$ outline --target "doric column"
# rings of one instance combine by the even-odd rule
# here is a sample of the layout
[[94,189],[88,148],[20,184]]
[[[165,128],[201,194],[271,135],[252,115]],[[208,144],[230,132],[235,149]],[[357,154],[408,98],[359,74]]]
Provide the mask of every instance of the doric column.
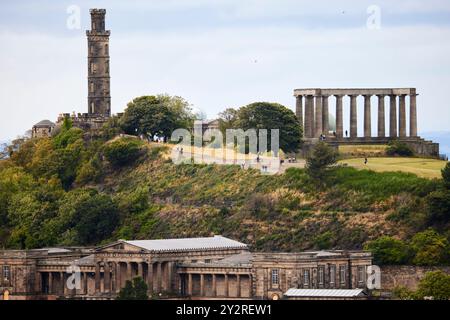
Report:
[[147,274],[147,278],[148,294],[151,295],[152,295],[153,291],[153,265],[150,261],[148,264]]
[[131,262],[126,262],[126,276],[125,283],[128,280],[132,281],[132,267]]
[[88,294],[88,273],[86,272],[84,272],[82,273],[83,277],[83,294],[86,295]]
[[108,262],[105,262],[104,265],[104,292],[109,292],[110,290],[110,283],[111,285],[110,278],[111,280],[110,273],[110,267]]
[[121,288],[122,288],[121,267],[121,262],[117,262],[116,265],[116,292],[120,292]]
[[329,96],[325,95],[323,96],[322,109],[322,130],[325,135],[328,135],[329,131],[329,111],[328,100]]
[[385,96],[383,95],[378,95],[378,120],[377,129],[378,133],[377,136],[380,137],[385,137],[385,102],[384,100]]
[[241,279],[239,274],[235,275],[237,276],[236,283],[237,281],[237,296],[238,298],[241,297]]
[[410,136],[413,137],[417,137],[417,114],[416,97],[417,95],[414,91],[414,93],[410,95]]
[[60,286],[61,294],[64,295],[65,295],[65,288],[64,277],[64,273],[62,272],[59,273],[60,279]]
[[315,95],[315,130],[314,137],[318,137],[323,133],[322,120],[323,122],[322,115],[322,109],[323,111],[322,104],[322,97],[321,95],[317,95],[316,97]]
[[143,278],[143,266],[141,262],[138,262],[138,276],[142,278]]
[[156,286],[157,293],[159,293],[161,292],[162,284],[162,264],[161,262],[157,262],[157,268],[156,283],[157,281]]
[[212,274],[212,296],[215,297],[217,296],[217,289],[216,278],[216,274]]
[[406,137],[406,111],[405,100],[406,96],[404,95],[400,95],[399,98],[399,137]]
[[299,122],[302,128],[303,129],[304,129],[303,118],[303,97],[302,95],[298,95],[297,97],[296,95],[296,115]]
[[397,137],[397,114],[396,99],[396,95],[390,95],[390,126],[389,136],[392,137]]
[[365,95],[364,98],[364,137],[366,138],[370,138],[371,136],[371,96],[369,95]]
[[167,266],[166,269],[167,275],[166,280],[167,282],[166,286],[166,290],[170,292],[172,288],[172,277],[173,263],[171,262],[167,262]]
[[192,275],[190,272],[188,275],[188,296],[192,296]]
[[100,264],[98,261],[95,265],[95,293],[99,293],[100,291]]
[[229,283],[228,274],[225,274],[224,277],[224,283],[225,297],[229,297]]
[[342,138],[343,136],[343,116],[342,99],[342,95],[335,95],[336,99],[336,135],[338,138]]
[[54,273],[50,272],[48,274],[48,293],[51,294],[53,293],[53,274]]
[[305,137],[307,138],[311,138],[313,137],[314,123],[314,98],[312,95],[308,95],[307,97],[306,95],[305,116],[304,123]]
[[351,95],[350,98],[350,137],[352,138],[356,138],[357,136],[357,96],[355,95]]
[[111,292],[116,292],[117,285],[117,281],[116,283],[117,278],[116,274],[117,270],[116,264],[115,262],[111,262],[111,280],[110,278],[111,284]]
[[204,285],[204,274],[200,274],[200,296],[203,297],[204,295],[204,291],[205,293],[204,288],[205,290]]

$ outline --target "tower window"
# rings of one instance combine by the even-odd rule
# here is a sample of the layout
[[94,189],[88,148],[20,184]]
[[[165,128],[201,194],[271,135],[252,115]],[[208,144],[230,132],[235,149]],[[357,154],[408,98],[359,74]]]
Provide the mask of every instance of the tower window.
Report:
[[91,73],[95,74],[97,70],[96,69],[96,64],[95,63],[91,63],[90,65],[91,71]]
[[90,92],[93,93],[94,93],[95,89],[95,86],[93,82],[91,82],[90,85]]
[[93,102],[91,102],[91,113],[95,113],[95,103]]
[[109,55],[109,45],[107,44],[105,44],[105,55]]

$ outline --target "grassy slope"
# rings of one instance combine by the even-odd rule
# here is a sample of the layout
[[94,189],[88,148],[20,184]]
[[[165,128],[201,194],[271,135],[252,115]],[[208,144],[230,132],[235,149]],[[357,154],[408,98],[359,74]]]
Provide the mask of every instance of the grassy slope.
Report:
[[[323,248],[338,248],[345,249],[360,248],[364,242],[384,234],[405,238],[414,233],[414,219],[420,219],[422,207],[421,193],[434,187],[434,182],[404,173],[377,173],[370,171],[359,171],[352,168],[341,168],[336,177],[335,186],[326,192],[318,192],[308,181],[303,169],[290,169],[283,175],[265,176],[254,170],[242,170],[237,166],[197,165],[174,165],[166,159],[160,158],[141,162],[132,167],[110,172],[106,180],[96,187],[114,195],[117,201],[126,205],[133,199],[144,195],[151,207],[125,216],[120,227],[110,239],[202,236],[220,234],[244,241],[257,250],[277,250],[288,251]],[[409,224],[394,218],[400,215],[409,214],[413,207],[414,218]]]

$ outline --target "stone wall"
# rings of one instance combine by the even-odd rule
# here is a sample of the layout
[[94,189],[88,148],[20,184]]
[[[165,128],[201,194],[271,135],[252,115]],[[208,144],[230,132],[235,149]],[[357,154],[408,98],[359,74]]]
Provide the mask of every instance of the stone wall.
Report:
[[381,266],[381,286],[382,290],[391,290],[396,287],[401,286],[407,287],[407,288],[412,290],[416,290],[419,282],[424,276],[426,272],[440,270],[450,274],[450,266],[436,267],[410,266]]

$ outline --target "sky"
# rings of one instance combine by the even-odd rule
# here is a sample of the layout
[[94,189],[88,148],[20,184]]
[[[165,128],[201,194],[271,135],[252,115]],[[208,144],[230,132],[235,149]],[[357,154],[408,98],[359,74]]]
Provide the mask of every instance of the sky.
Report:
[[[416,87],[419,94],[417,101],[419,134],[431,131],[448,131],[450,116],[450,0],[343,0],[339,1],[267,0],[187,0],[107,1],[1,0],[0,6],[0,141],[11,139],[22,134],[42,119],[55,120],[60,112],[87,112],[87,45],[86,32],[90,23],[89,8],[103,8],[107,9],[106,26],[110,31],[112,113],[122,112],[129,101],[138,96],[164,93],[181,96],[191,103],[196,111],[202,111],[211,119],[227,107],[238,107],[257,101],[278,102],[294,110],[295,102],[292,91],[296,88],[313,88]],[[363,97],[358,99],[359,134],[362,134]],[[349,102],[344,100],[344,131],[349,125]],[[372,111],[372,132],[376,135],[376,100],[374,96]],[[330,99],[330,112],[334,113],[334,99]]]

